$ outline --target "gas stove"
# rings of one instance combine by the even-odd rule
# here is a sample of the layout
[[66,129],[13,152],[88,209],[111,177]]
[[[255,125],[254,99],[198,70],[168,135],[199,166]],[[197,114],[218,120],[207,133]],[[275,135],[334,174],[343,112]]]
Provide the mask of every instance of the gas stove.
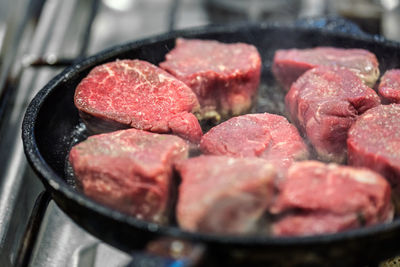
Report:
[[[0,1],[0,47],[1,51],[0,96],[0,206],[0,266],[64,266],[68,267],[105,266],[132,266],[132,256],[125,253],[101,241],[81,228],[59,209],[44,190],[43,186],[28,165],[23,153],[20,128],[24,112],[30,100],[47,82],[64,68],[78,60],[114,45],[177,29],[219,23],[266,20],[281,21],[290,21],[303,16],[313,16],[335,14],[334,1],[297,0],[293,1],[266,1],[254,0],[248,1],[198,0],[51,0],[17,0],[13,1]],[[400,33],[397,28],[400,20],[398,2],[383,1],[387,6],[381,7],[387,16],[381,16],[379,32],[390,38],[400,40]]]

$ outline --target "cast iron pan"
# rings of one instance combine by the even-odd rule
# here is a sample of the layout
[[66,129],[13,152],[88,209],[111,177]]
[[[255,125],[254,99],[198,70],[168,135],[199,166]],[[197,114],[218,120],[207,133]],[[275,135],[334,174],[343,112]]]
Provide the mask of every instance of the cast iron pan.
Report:
[[375,263],[383,259],[400,254],[400,218],[396,218],[392,223],[349,231],[337,234],[292,238],[274,238],[267,236],[225,236],[186,232],[173,225],[162,226],[138,220],[101,205],[89,199],[76,189],[72,178],[70,177],[66,161],[71,145],[85,138],[85,130],[80,121],[77,110],[74,106],[73,99],[75,88],[94,66],[117,59],[136,58],[157,64],[163,60],[166,53],[173,48],[176,37],[211,39],[227,42],[244,42],[254,44],[262,56],[263,67],[259,101],[253,112],[264,112],[283,113],[283,93],[275,83],[270,71],[271,63],[275,50],[282,48],[302,48],[318,46],[332,46],[350,48],[363,48],[375,53],[380,63],[381,72],[394,67],[400,67],[400,45],[375,36],[368,36],[357,31],[343,32],[338,26],[332,31],[324,21],[310,25],[301,23],[289,26],[283,26],[267,24],[246,24],[198,28],[170,33],[118,46],[95,55],[68,68],[48,83],[34,98],[27,109],[22,128],[25,153],[30,163],[58,205],[77,223],[94,235],[119,248],[128,252],[142,248],[150,241],[166,236],[203,244],[206,248],[206,262],[213,260],[215,265],[271,265],[275,266],[296,264],[313,265],[345,265],[352,266]]

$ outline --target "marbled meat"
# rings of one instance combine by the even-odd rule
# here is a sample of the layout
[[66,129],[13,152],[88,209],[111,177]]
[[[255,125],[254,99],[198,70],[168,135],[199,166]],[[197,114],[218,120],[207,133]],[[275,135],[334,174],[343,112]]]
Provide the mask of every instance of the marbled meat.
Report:
[[347,141],[348,149],[348,164],[355,166],[363,166],[369,168],[378,172],[391,182],[391,184],[399,189],[400,181],[400,104],[392,104],[388,105],[380,105],[369,110],[359,117],[349,131],[349,136]]
[[169,204],[172,169],[172,164],[178,160],[188,158],[188,143],[175,135],[159,134],[133,129],[128,129],[92,136],[73,147],[70,152],[69,159],[77,180],[81,185],[85,195],[103,204],[140,219],[161,223],[165,223],[167,219],[167,209]]
[[257,224],[269,207],[274,195],[274,185],[275,171],[272,165],[262,159],[254,158],[232,158],[224,156],[200,156],[177,163],[177,168],[182,178],[182,182],[179,188],[179,195],[177,207],[177,219],[180,226],[185,230],[225,234],[242,234],[257,231]]
[[391,189],[389,183],[377,173],[365,168],[357,168],[313,161],[295,162],[289,169],[287,176],[281,187],[281,191],[271,210],[278,218],[272,225],[272,234],[278,236],[299,236],[334,233],[365,226],[391,221],[393,217],[393,206],[391,202]]
[[378,92],[382,99],[382,102],[387,103],[395,103],[400,104],[400,69],[393,69],[385,72],[385,74],[381,77],[380,82],[378,88]]
[[308,70],[318,66],[328,66],[345,67],[352,71],[369,87],[373,87],[376,81],[379,77],[379,62],[374,54],[364,49],[349,49],[329,47],[315,47],[317,48],[300,49],[277,50],[274,57],[273,62],[272,71],[275,77],[286,90],[290,89],[291,84],[295,82],[302,74]]
[[201,117],[205,119],[213,118],[217,120],[231,116],[245,113],[249,110],[256,95],[260,80],[261,62],[261,58],[256,48],[252,45],[241,43],[227,44],[212,40],[191,40],[179,38],[176,41],[176,46],[166,56],[166,60],[160,64],[160,67],[166,70],[185,83],[194,91],[198,98],[201,106]]
[[199,104],[195,95],[188,86],[160,68],[147,62],[139,60],[118,60],[95,67],[78,85],[75,92],[75,104],[88,128],[95,133],[107,132],[113,130],[132,127],[138,129],[161,133],[172,133],[194,142],[199,142],[203,132],[196,117],[191,113],[199,108]]
[[380,99],[374,90],[368,87],[352,72],[344,68],[335,68],[322,66],[310,70],[303,74],[292,86],[285,98],[286,107],[293,121],[298,125],[300,129],[307,137],[321,160],[341,163],[345,161],[347,153],[346,146],[347,134],[348,130],[360,114],[371,108],[380,104]]
[[225,155],[235,157],[260,157],[266,159],[276,167],[286,169],[295,160],[302,160],[307,159],[309,155],[307,147],[296,128],[288,122],[286,118],[275,114],[264,113],[262,114],[248,114],[232,118],[214,127],[203,136],[200,143],[200,147],[203,153],[215,155]]

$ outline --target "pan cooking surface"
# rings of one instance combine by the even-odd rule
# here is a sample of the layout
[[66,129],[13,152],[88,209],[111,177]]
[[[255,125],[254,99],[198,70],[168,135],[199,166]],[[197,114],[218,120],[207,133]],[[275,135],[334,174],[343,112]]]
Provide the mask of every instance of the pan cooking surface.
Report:
[[[277,83],[271,73],[270,70],[272,62],[268,61],[263,63],[261,78],[258,95],[250,113],[262,113],[266,112],[281,115],[285,117],[289,120],[285,107],[284,99],[285,97],[285,92]],[[76,144],[86,139],[89,135],[88,131],[84,123],[79,118],[78,124],[75,125],[69,136],[69,146],[68,151]],[[73,171],[68,159],[68,152],[65,160],[65,179],[68,185],[80,192],[80,187],[77,180],[75,179]],[[317,160],[316,154],[311,151],[310,159]],[[211,128],[213,126],[206,125],[202,130]],[[177,226],[173,219],[172,225]],[[174,214],[174,209],[168,212]],[[307,139],[305,139],[305,140],[307,144]],[[176,192],[176,189],[172,191]],[[195,156],[197,156],[196,152]]]
[[[264,67],[261,75],[261,79],[257,98],[250,112],[251,113],[262,113],[266,112],[270,113],[277,114],[287,117],[286,114],[284,102],[285,93],[274,80],[269,71]],[[66,183],[70,186],[76,190],[80,191],[80,186],[75,178],[70,162],[69,164],[68,156],[70,149],[76,144],[85,140],[90,135],[84,123],[80,119],[77,125],[75,125],[73,129],[70,133],[70,136],[66,136],[66,139],[69,139],[69,146],[67,155],[65,158],[65,166],[64,175]],[[212,126],[207,127],[208,125],[202,129],[207,128],[211,128]],[[197,156],[197,153],[194,154]]]
[[70,148],[75,144],[87,138],[86,129],[79,119],[78,112],[73,103],[74,91],[77,85],[89,72],[95,66],[118,59],[141,59],[157,64],[163,60],[166,53],[174,47],[174,41],[176,37],[212,39],[224,42],[244,42],[254,44],[258,49],[262,58],[262,76],[257,103],[253,109],[253,113],[267,112],[285,115],[284,102],[284,92],[276,84],[270,71],[273,54],[277,49],[294,48],[302,48],[318,46],[332,46],[348,48],[363,48],[375,53],[379,61],[381,74],[388,69],[400,67],[400,45],[377,38],[363,36],[359,37],[317,29],[298,27],[261,24],[255,25],[247,24],[195,29],[172,33],[115,47],[87,59],[71,67],[56,77],[43,88],[31,103],[26,113],[23,125],[23,135],[25,152],[29,161],[59,206],[73,219],[88,231],[109,243],[126,251],[141,247],[150,240],[166,235],[208,244],[216,251],[224,251],[229,254],[240,249],[239,255],[251,254],[257,257],[293,256],[312,252],[313,257],[320,253],[325,258],[349,259],[365,257],[364,259],[393,256],[400,251],[398,244],[400,237],[400,221],[397,216],[392,223],[359,229],[331,235],[289,238],[273,238],[266,236],[224,236],[185,232],[175,227],[164,227],[137,220],[96,203],[85,197],[78,189],[67,159]]

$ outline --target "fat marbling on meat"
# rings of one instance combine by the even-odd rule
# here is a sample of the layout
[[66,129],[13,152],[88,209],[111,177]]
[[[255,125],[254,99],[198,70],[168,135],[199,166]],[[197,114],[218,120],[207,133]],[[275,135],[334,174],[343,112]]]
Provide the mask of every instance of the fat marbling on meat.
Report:
[[198,98],[201,106],[201,117],[207,119],[212,118],[218,121],[220,118],[225,119],[233,115],[237,115],[245,113],[249,110],[256,95],[260,81],[261,63],[261,58],[255,46],[242,43],[235,43],[231,44],[223,43],[213,40],[194,40],[179,38],[176,41],[176,46],[166,56],[166,60],[159,64],[161,68],[165,69],[176,77],[184,82],[194,91]]
[[383,102],[388,103],[395,103],[400,104],[400,69],[392,69],[387,71],[386,71],[382,77],[381,76],[380,82],[378,88],[378,92],[381,97]]
[[344,68],[335,68],[322,66],[310,70],[304,73],[292,86],[285,98],[286,107],[292,119],[299,127],[300,131],[306,135],[321,160],[341,163],[345,161],[347,153],[346,146],[347,134],[348,130],[360,114],[371,108],[380,104],[380,99],[374,90],[368,87],[352,72]]
[[177,167],[182,179],[179,189],[179,195],[176,212],[179,225],[185,230],[226,234],[241,234],[255,232],[257,228],[257,224],[271,204],[274,194],[274,181],[276,173],[275,169],[263,159],[253,158],[233,158],[225,156],[206,156],[205,155],[178,162]]
[[203,153],[215,155],[225,155],[235,157],[260,157],[266,159],[275,166],[279,168],[286,169],[294,160],[303,160],[309,157],[307,146],[304,142],[295,126],[289,123],[285,117],[275,114],[263,113],[261,114],[248,114],[232,118],[214,127],[203,136],[200,143],[200,147]]
[[74,146],[70,151],[69,158],[77,180],[81,184],[84,194],[101,203],[120,211],[131,215],[137,218],[159,223],[165,223],[167,219],[167,210],[169,203],[172,172],[172,165],[178,160],[188,158],[188,144],[182,139],[174,135],[158,134],[135,129],[127,129],[104,134],[91,136],[86,140]]
[[95,67],[78,85],[75,92],[75,104],[79,111],[81,116],[90,130],[95,133],[107,132],[113,130],[131,127],[158,133],[172,133],[194,142],[199,142],[202,135],[202,131],[198,121],[192,113],[200,107],[197,98],[189,87],[168,73],[154,65],[140,60],[118,60]]
[[359,117],[349,131],[349,136],[347,141],[348,151],[348,164],[355,166],[363,166],[377,171],[390,181],[392,185],[398,188],[400,184],[400,104],[391,104],[389,105],[380,105],[369,110]]
[[364,49],[350,49],[330,47],[315,47],[317,48],[277,50],[274,56],[272,70],[276,78],[284,88],[285,90],[289,90],[291,85],[306,71],[315,67],[322,66],[326,66],[345,67],[352,71],[369,87],[373,87],[376,81],[379,77],[379,62],[374,54]]
[[279,217],[272,225],[272,234],[278,236],[298,236],[333,233],[391,221],[393,217],[393,206],[391,202],[391,187],[384,177],[368,169],[337,165],[332,163],[328,164],[315,161],[295,162],[289,169],[285,180],[282,184],[278,198],[270,210]]

